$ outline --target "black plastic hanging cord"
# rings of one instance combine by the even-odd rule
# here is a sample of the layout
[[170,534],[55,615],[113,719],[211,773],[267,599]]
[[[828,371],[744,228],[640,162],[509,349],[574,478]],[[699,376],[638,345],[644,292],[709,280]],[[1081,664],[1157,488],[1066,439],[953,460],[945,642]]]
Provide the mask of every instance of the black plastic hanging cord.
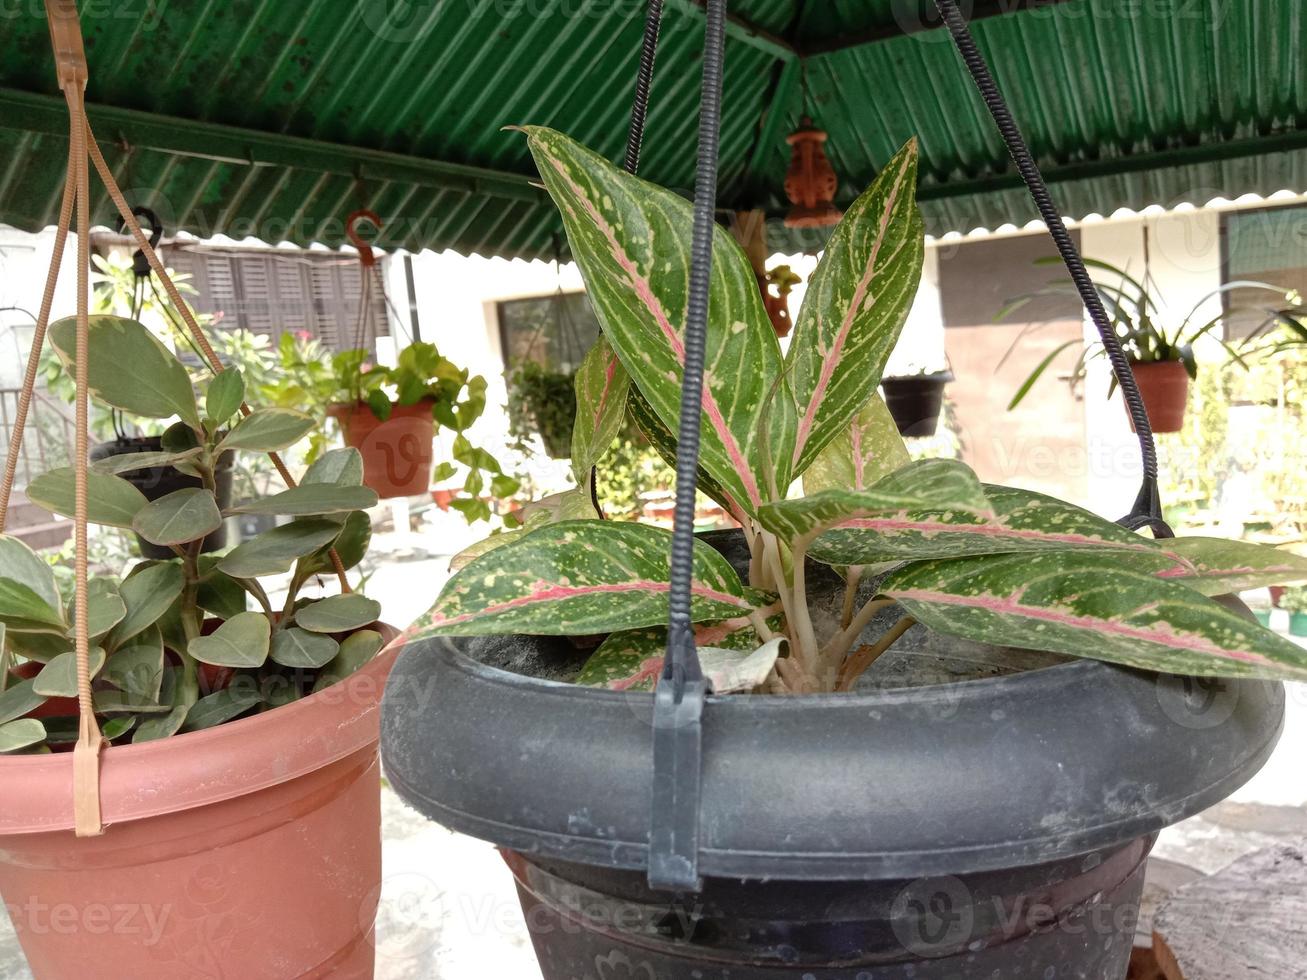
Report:
[[936,5],[975,84],[986,104],[1066,266],[1107,352],[1136,430],[1143,463],[1143,484],[1131,513],[1119,522],[1133,530],[1151,526],[1157,537],[1173,537],[1163,518],[1157,481],[1158,469],[1156,450],[1151,425],[1129,362],[1113,329],[1096,288],[1075,245],[1068,232],[1037,165],[957,5],[956,0],[935,0]]
[[625,170],[631,174],[636,174],[638,169],[659,37],[664,0],[650,0],[645,25],[624,163]]
[[692,599],[694,527],[707,323],[713,254],[726,12],[726,0],[708,0],[707,9],[689,286],[684,343],[685,348],[676,463],[676,496],[670,566],[668,648],[654,704],[654,766],[648,876],[649,886],[662,890],[692,892],[702,887],[698,866],[699,810],[701,791],[702,717],[709,687],[702,673],[692,628]]

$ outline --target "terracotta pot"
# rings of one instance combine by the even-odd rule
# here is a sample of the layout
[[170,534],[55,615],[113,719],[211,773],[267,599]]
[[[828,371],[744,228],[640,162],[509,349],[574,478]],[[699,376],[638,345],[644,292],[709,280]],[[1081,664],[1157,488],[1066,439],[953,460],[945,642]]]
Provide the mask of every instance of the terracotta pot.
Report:
[[432,415],[433,400],[426,399],[413,405],[393,407],[390,419],[382,423],[365,403],[331,405],[328,412],[340,422],[346,444],[359,450],[364,459],[364,483],[384,498],[421,495],[429,490],[434,460],[434,421]]
[[287,706],[207,730],[146,744],[109,747],[102,756],[101,789],[104,834],[80,839],[72,835],[72,760],[70,755],[4,757],[0,766],[0,890],[36,980],[67,980],[74,977],[131,977],[138,980],[369,978],[373,975],[373,926],[380,889],[380,774],[377,754],[379,705],[384,684],[402,642],[394,642],[370,664],[339,684]]
[[1155,433],[1175,433],[1183,428],[1190,378],[1183,364],[1177,360],[1145,363],[1133,362],[1131,364],[1150,422]]

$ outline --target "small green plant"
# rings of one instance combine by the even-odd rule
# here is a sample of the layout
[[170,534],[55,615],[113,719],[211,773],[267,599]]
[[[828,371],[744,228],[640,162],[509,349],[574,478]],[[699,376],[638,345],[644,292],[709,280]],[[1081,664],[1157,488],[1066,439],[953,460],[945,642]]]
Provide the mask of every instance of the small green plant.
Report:
[[[286,377],[265,392],[273,404],[306,406],[339,417],[340,412],[366,411],[382,422],[389,420],[397,407],[428,405],[435,424],[453,434],[451,458],[438,462],[433,478],[438,482],[450,480],[459,473],[458,464],[464,468],[463,497],[449,503],[470,521],[490,518],[491,510],[483,495],[487,488],[494,497],[507,498],[517,491],[518,481],[506,474],[493,455],[471,443],[466,431],[483,415],[486,402],[486,381],[442,356],[434,344],[417,342],[401,350],[393,366],[377,364],[371,351],[358,349],[341,352],[327,359],[316,342],[306,336],[284,335],[279,343],[278,356]],[[323,434],[312,441],[306,458],[312,463],[331,441]]]
[[551,370],[533,360],[526,360],[512,371],[507,380],[509,432],[517,449],[526,452],[532,451],[533,438],[538,436],[547,454],[553,458],[566,458],[570,449],[570,441],[576,415],[575,375]]
[[[121,580],[99,573],[90,582],[88,623],[96,716],[109,740],[141,742],[210,727],[254,712],[271,710],[337,682],[368,662],[383,646],[378,602],[353,592],[310,599],[304,589],[334,571],[333,553],[347,571],[363,560],[372,532],[365,509],[376,504],[376,494],[361,485],[363,461],[352,448],[327,452],[307,469],[299,486],[220,510],[215,494],[215,469],[221,453],[268,453],[290,447],[320,423],[310,415],[287,408],[266,408],[242,415],[246,383],[240,369],[228,368],[204,385],[198,397],[186,368],[149,330],[136,321],[100,314],[91,318],[87,356],[90,389],[97,401],[115,410],[166,424],[162,451],[113,457],[93,464],[88,474],[88,520],[108,528],[123,528],[175,553],[175,559],[139,563]],[[15,538],[0,535],[0,629],[4,660],[0,667],[0,751],[34,751],[70,743],[77,738],[76,669],[71,608],[58,587],[57,571]],[[273,515],[290,520],[219,555],[201,555],[202,540],[228,517],[242,514]],[[27,498],[58,515],[73,516],[75,471],[66,466],[40,475],[26,487]],[[118,474],[166,464],[199,478],[203,486],[176,491],[151,502]],[[50,341],[69,375],[76,364],[75,321],[63,320],[50,327]],[[283,581],[286,599],[275,605],[261,580],[271,576]]]
[[1301,587],[1293,587],[1286,590],[1280,603],[1282,608],[1291,613],[1302,614],[1307,614],[1307,588]]
[[[923,262],[924,224],[915,202],[917,148],[912,142],[891,159],[871,188],[846,210],[809,285],[787,354],[782,354],[746,256],[723,229],[716,230],[706,342],[699,486],[738,519],[750,558],[745,576],[702,541],[693,549],[692,611],[707,675],[718,690],[803,693],[845,690],[914,623],[968,640],[1047,651],[1181,674],[1307,678],[1307,652],[1208,597],[1276,582],[1307,581],[1307,560],[1256,545],[1203,538],[1155,541],[1048,496],[984,484],[960,461],[932,459],[913,462],[876,390],[915,295]],[[587,479],[630,413],[664,456],[674,451],[682,391],[692,206],[674,193],[638,180],[558,132],[528,126],[528,144],[560,213],[604,333],[579,370],[572,464],[578,488],[529,508],[523,529],[494,536],[465,555],[432,609],[415,627],[415,636],[523,633],[606,637],[581,672],[580,683],[626,689],[654,685],[666,643],[671,534],[643,524],[598,519],[589,500]],[[843,601],[809,589],[814,565],[825,564],[845,578]],[[863,637],[878,613],[897,609],[894,625],[869,640]]]
[[[1181,362],[1192,379],[1198,378],[1198,362],[1193,348],[1203,337],[1211,337],[1224,346],[1231,359],[1243,364],[1242,354],[1224,340],[1217,329],[1237,310],[1225,310],[1213,317],[1199,318],[1200,311],[1212,300],[1237,289],[1260,289],[1283,296],[1285,291],[1269,284],[1247,281],[1231,282],[1201,298],[1183,318],[1169,325],[1157,295],[1157,286],[1148,270],[1139,278],[1103,260],[1085,259],[1123,350],[1132,363]],[[1079,339],[1066,342],[1049,353],[1020,385],[1007,408],[1015,409],[1054,362],[1066,351],[1080,348],[1068,380],[1074,385],[1084,380],[1088,363],[1107,354],[1100,342],[1085,345]],[[1050,298],[1080,299],[1078,291],[1069,279],[1054,279],[1043,289],[1013,299],[995,317],[996,322],[1003,320],[1035,300]],[[999,368],[1030,334],[1048,325],[1042,322],[1029,325],[1022,330],[1000,362]],[[1035,261],[1036,266],[1054,266],[1062,263],[1059,257],[1047,257]],[[1110,388],[1115,391],[1115,377]]]

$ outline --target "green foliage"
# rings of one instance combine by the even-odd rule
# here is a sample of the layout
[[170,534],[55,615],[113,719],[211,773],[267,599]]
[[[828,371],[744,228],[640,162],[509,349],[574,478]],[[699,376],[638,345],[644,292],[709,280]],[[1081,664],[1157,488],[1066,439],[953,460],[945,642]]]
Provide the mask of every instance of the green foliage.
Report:
[[1307,613],[1307,588],[1299,586],[1286,590],[1280,604],[1287,612],[1300,614]]
[[[784,362],[762,308],[755,276],[734,243],[720,234],[714,246],[702,427],[701,486],[740,519],[751,554],[748,588],[716,553],[697,545],[692,593],[699,640],[728,687],[801,693],[844,689],[914,621],[964,639],[1087,656],[1147,669],[1191,674],[1307,678],[1307,651],[1233,614],[1206,595],[1228,585],[1303,580],[1307,563],[1272,549],[1199,538],[1174,544],[1137,535],[1072,505],[1039,494],[982,484],[960,461],[912,462],[875,391],[915,292],[922,254],[922,222],[914,202],[916,150],[909,144],[844,216],[810,285]],[[642,525],[576,517],[570,502],[585,501],[589,455],[575,474],[582,486],[526,517],[526,526],[470,551],[415,635],[475,635],[491,633],[612,634],[582,671],[582,682],[631,688],[652,686],[663,649],[670,536]],[[674,456],[683,357],[690,212],[685,200],[625,173],[556,132],[528,127],[528,144],[562,217],[605,336],[590,365],[603,365],[608,343],[629,376],[628,413],[664,459]],[[1122,281],[1104,290],[1119,327],[1139,360],[1189,359],[1188,345],[1213,327],[1161,329],[1147,285],[1107,268]],[[808,561],[836,565],[849,582],[842,620],[819,635],[807,602]],[[852,652],[879,608],[898,604],[905,617],[864,653]],[[602,414],[606,388],[597,369],[578,389],[577,418]],[[858,583],[869,566],[882,575],[878,599],[858,607]],[[792,496],[790,484],[807,470],[806,497]]]
[[[380,605],[356,593],[305,600],[298,595],[309,581],[332,567],[327,553],[336,544],[347,569],[361,561],[371,534],[365,510],[376,502],[375,493],[361,486],[362,462],[356,449],[323,453],[300,487],[252,499],[224,513],[217,503],[216,474],[220,457],[284,448],[300,439],[319,422],[299,410],[277,406],[259,409],[243,419],[238,413],[247,392],[258,388],[235,366],[196,385],[174,355],[143,324],[119,317],[97,316],[90,321],[88,369],[94,396],[119,410],[162,420],[179,416],[162,434],[163,452],[101,461],[87,473],[88,519],[109,528],[130,527],[143,537],[177,553],[171,561],[139,563],[121,582],[100,567],[89,582],[87,616],[95,710],[107,738],[142,742],[210,727],[262,709],[283,703],[339,680],[374,656],[381,646],[377,632],[360,629],[378,618]],[[30,717],[46,698],[77,694],[74,611],[67,567],[56,568],[15,539],[0,534],[0,751],[28,751],[70,738],[65,728]],[[287,515],[294,520],[248,540],[223,556],[200,555],[203,539],[236,512]],[[199,478],[201,485],[149,501],[118,475],[144,465],[173,465]],[[66,468],[41,475],[28,486],[29,498],[56,513],[71,515],[75,509],[74,471]],[[52,341],[68,374],[76,357],[75,324],[64,320],[52,327]],[[258,577],[291,573],[285,609],[273,610]],[[32,682],[9,675],[17,658],[45,664]]]
[[[1223,344],[1233,359],[1242,362],[1241,354],[1223,341],[1223,325],[1243,310],[1225,309],[1214,317],[1199,317],[1200,311],[1215,299],[1236,290],[1255,290],[1285,298],[1284,289],[1263,283],[1242,281],[1229,283],[1198,300],[1183,318],[1168,323],[1167,309],[1147,268],[1141,278],[1102,260],[1087,259],[1086,261],[1113,328],[1127,357],[1135,363],[1182,362],[1193,380],[1200,376],[1193,346],[1207,336]],[[1078,351],[1070,381],[1076,385],[1084,378],[1088,362],[1107,355],[1099,341],[1085,347],[1078,341],[1068,341],[1046,356],[1018,388],[1008,407],[1010,411],[1022,402],[1039,379],[1064,352]],[[1078,300],[1079,294],[1070,279],[1053,279],[1044,289],[1012,299],[994,319],[1001,321],[1035,300],[1062,297]],[[1024,329],[1014,342],[1005,358],[1033,331],[1041,329],[1046,324],[1038,322]],[[1036,260],[1036,266],[1061,266],[1058,256]]]
[[569,448],[577,413],[577,400],[574,388],[575,375],[550,370],[534,361],[528,359],[511,372],[507,380],[509,432],[517,449],[524,452],[531,451],[533,437],[539,437],[547,454],[554,458],[566,458],[569,454]]

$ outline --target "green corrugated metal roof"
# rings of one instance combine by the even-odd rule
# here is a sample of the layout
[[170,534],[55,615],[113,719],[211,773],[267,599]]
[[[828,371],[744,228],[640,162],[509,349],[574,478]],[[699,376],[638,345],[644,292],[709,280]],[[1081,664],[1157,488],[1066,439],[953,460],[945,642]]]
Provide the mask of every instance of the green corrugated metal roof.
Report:
[[[273,0],[136,0],[82,7],[92,78],[88,93],[92,121],[124,188],[186,230],[337,245],[347,211],[370,205],[388,221],[383,245],[531,256],[552,254],[560,224],[537,188],[523,139],[501,126],[535,122],[563,129],[616,159],[621,154],[643,16],[639,0],[312,0],[290,3]],[[1301,55],[1307,16],[1298,0],[972,0],[976,33],[1066,211],[1072,215],[1284,189],[1307,190],[1307,68]],[[725,83],[721,201],[724,206],[784,212],[785,137],[804,111],[801,78],[808,77],[807,110],[827,131],[845,199],[868,182],[898,144],[915,134],[922,140],[922,198],[932,231],[965,230],[1033,218],[996,135],[942,31],[928,29],[924,0],[734,0]],[[0,221],[31,230],[53,222],[60,192],[66,125],[56,93],[45,24],[23,3],[6,20],[0,60]],[[696,0],[669,0],[642,173],[657,182],[688,189],[693,180],[702,19]],[[414,15],[412,23],[386,20],[390,11]]]

